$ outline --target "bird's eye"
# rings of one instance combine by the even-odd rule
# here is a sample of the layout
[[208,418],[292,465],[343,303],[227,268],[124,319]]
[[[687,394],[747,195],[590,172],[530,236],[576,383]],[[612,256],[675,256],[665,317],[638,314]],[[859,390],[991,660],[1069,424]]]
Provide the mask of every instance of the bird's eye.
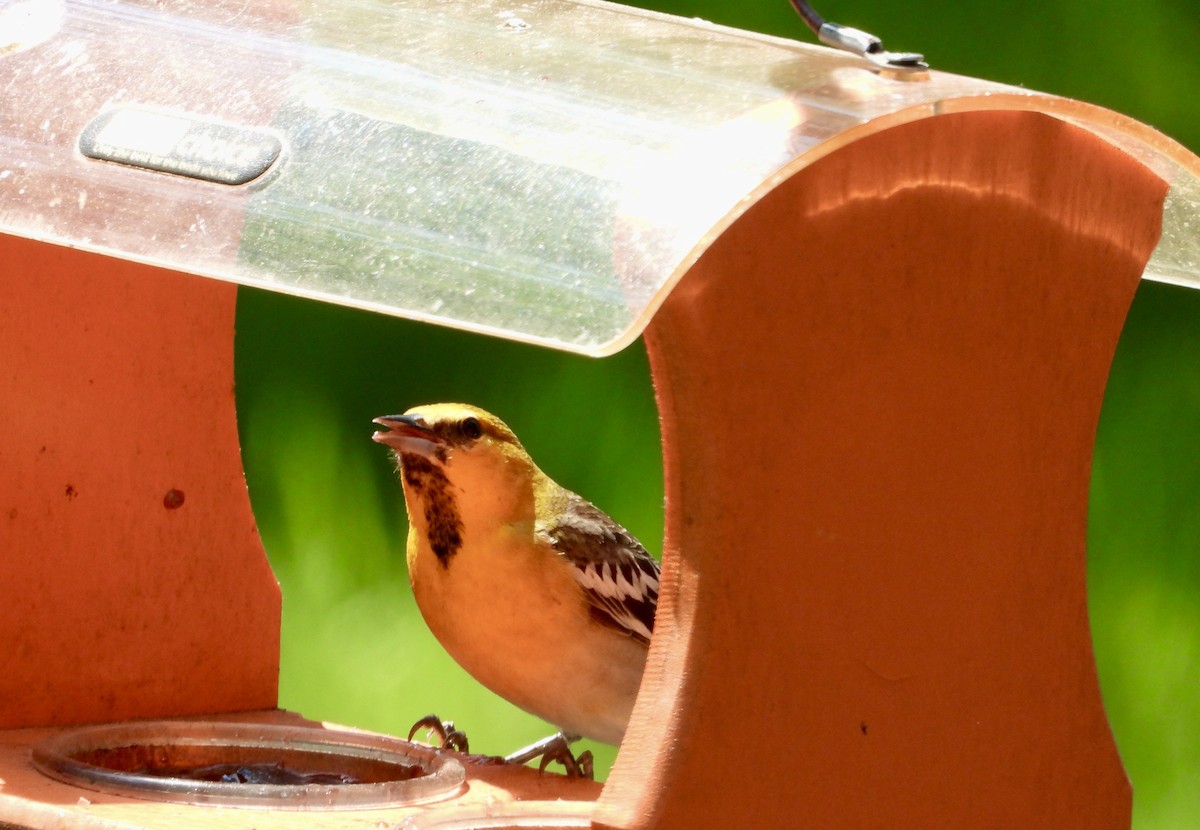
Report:
[[475,440],[481,437],[483,433],[482,424],[474,417],[468,417],[462,421],[460,429],[463,436],[470,440]]

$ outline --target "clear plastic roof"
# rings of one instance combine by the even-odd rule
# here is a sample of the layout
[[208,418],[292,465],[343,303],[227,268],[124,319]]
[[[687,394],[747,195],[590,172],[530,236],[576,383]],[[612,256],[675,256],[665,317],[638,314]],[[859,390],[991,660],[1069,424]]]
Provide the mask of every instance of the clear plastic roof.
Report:
[[952,110],[1011,108],[1040,110],[1082,124],[1135,154],[1171,183],[1164,235],[1147,277],[1200,287],[1200,164],[1186,150],[1133,121],[1075,102],[933,71],[925,82],[888,79],[846,53],[600,2],[387,0],[301,2],[224,0],[0,0],[0,230],[243,283],[586,353],[610,353],[636,337],[672,285],[717,234],[788,171],[867,131]]

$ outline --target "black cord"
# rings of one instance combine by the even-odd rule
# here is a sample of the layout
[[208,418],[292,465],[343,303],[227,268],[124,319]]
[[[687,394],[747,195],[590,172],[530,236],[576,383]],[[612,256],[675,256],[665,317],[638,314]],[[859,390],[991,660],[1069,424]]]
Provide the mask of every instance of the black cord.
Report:
[[820,31],[821,27],[826,23],[825,19],[813,9],[807,0],[789,0],[794,9],[804,21],[809,28],[817,35]]

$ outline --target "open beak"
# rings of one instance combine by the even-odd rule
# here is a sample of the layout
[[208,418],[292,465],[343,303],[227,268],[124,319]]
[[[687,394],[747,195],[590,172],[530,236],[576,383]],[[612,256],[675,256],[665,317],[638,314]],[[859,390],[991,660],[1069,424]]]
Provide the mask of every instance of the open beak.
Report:
[[384,416],[373,419],[373,423],[383,426],[386,430],[375,431],[372,436],[372,440],[390,447],[398,452],[418,454],[427,457],[433,457],[437,448],[444,444],[444,440],[431,430],[420,416],[409,414]]

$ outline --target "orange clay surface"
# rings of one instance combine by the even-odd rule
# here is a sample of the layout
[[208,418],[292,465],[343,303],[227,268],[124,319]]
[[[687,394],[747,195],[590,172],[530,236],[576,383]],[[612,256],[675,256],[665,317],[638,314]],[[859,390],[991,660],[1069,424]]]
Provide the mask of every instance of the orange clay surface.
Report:
[[1092,135],[1037,113],[986,112],[933,117],[868,136],[802,169],[748,212],[704,254],[665,303],[646,334],[663,425],[667,487],[667,533],[663,591],[646,678],[620,755],[598,808],[602,821],[625,828],[814,827],[1128,828],[1132,797],[1102,707],[1091,648],[1085,590],[1085,542],[1090,458],[1103,391],[1123,319],[1158,234],[1166,185],[1143,166]]
[[242,471],[233,396],[233,331],[236,290],[232,285],[24,239],[0,236],[0,304],[6,319],[0,330],[0,548],[4,553],[4,594],[0,617],[0,728],[52,725],[275,707],[278,668],[280,596],[258,538]]

